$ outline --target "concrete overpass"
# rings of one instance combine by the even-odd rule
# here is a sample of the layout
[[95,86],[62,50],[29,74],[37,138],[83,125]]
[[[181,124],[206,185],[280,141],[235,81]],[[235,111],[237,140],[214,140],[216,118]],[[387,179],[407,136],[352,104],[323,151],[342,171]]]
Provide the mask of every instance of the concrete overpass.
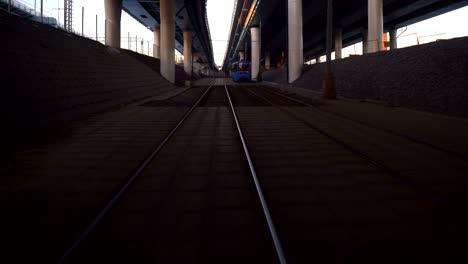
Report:
[[[269,1],[253,0],[238,0],[236,6],[227,54],[223,66],[228,67],[229,63],[238,59],[241,51],[251,53],[251,49],[242,49],[246,46],[254,46],[248,33],[250,28],[260,27],[261,35],[260,40],[261,46],[260,57],[264,59],[265,68],[269,69],[269,64],[279,63],[296,49],[301,55],[292,64],[290,57],[289,66],[290,83],[298,78],[297,74],[303,62],[325,54],[327,14],[327,0],[286,1],[274,0]],[[381,33],[390,31],[393,40],[395,40],[396,29],[448,12],[467,5],[468,1],[464,0],[363,0],[355,1],[335,0],[333,6],[334,41],[333,49],[339,52],[341,48],[364,40],[364,53],[381,50],[383,46]],[[290,25],[298,24],[288,30],[288,12],[295,15],[289,18]],[[392,47],[396,49],[396,41],[391,42]],[[368,33],[370,28],[374,28],[374,32]],[[291,74],[291,70],[297,72]],[[288,38],[290,44],[288,49]],[[377,46],[369,48],[367,46]]]
[[[468,118],[468,37],[436,42],[424,45],[333,61],[336,87],[343,100],[320,100],[320,89],[326,64],[310,65],[292,86],[285,82],[235,83],[228,78],[202,78],[189,87],[171,84],[159,74],[159,66],[172,64],[175,60],[166,55],[177,49],[176,14],[175,1],[162,0],[160,6],[161,60],[104,45],[94,40],[0,10],[0,55],[2,62],[2,152],[0,171],[0,240],[4,263],[297,263],[468,263],[466,248],[468,233]],[[252,35],[252,59],[259,61],[265,32],[254,26],[239,26],[236,38]],[[120,2],[109,2],[107,32],[118,33]],[[111,34],[107,36],[108,46],[121,42]],[[254,9],[247,8],[241,22],[254,15]],[[267,72],[263,76],[276,72],[286,73],[284,68]],[[303,60],[302,49],[294,52]],[[298,11],[292,18],[303,18]],[[289,40],[290,45],[303,42]],[[300,29],[303,23],[292,23]]]
[[106,45],[116,47],[120,47],[120,18],[121,10],[124,10],[143,25],[154,32],[154,56],[161,59],[161,74],[170,81],[174,83],[174,55],[175,49],[184,55],[185,59],[184,64],[185,71],[190,74],[192,70],[192,61],[209,68],[214,68],[214,62],[208,23],[206,17],[206,0],[179,0],[169,1],[165,0],[159,1],[127,0],[105,0],[106,18]]

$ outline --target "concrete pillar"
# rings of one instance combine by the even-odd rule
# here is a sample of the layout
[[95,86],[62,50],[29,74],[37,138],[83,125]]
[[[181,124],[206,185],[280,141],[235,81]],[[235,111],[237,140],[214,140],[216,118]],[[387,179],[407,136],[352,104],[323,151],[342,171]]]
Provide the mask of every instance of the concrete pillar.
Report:
[[336,28],[338,29],[335,29],[334,39],[335,47],[335,59],[342,59],[342,50],[343,46],[342,33],[342,29],[340,28]]
[[154,38],[153,51],[153,55],[154,57],[159,59],[160,57],[160,28],[155,28],[154,32],[153,30]]
[[390,37],[390,49],[393,50],[398,48],[397,41],[397,29],[391,29],[389,33]]
[[303,23],[302,4],[302,0],[288,0],[288,78],[288,82],[291,83],[298,79],[301,76],[303,63]]
[[368,0],[368,52],[371,53],[380,51],[384,49],[383,42],[383,0]]
[[197,73],[195,74],[200,75],[200,63],[197,62],[199,59],[201,55],[199,52],[194,52],[192,53],[193,61],[193,73]]
[[251,55],[252,59],[251,64],[251,77],[252,81],[257,81],[260,69],[261,44],[261,29],[258,27],[252,27],[251,30]]
[[200,73],[206,75],[208,75],[207,72],[208,67],[207,69],[208,64],[206,63],[201,63],[200,66]]
[[184,44],[184,68],[185,72],[191,76],[192,70],[192,33],[189,31],[185,31],[183,32]]
[[367,54],[368,52],[368,31],[366,30],[362,30],[362,46],[363,50],[362,52],[363,54]]
[[316,62],[317,64],[321,62],[320,60],[320,56],[317,56],[316,58]]
[[175,84],[175,0],[160,0],[160,6],[161,28],[160,26],[161,42],[160,50],[161,60],[160,71],[162,76],[170,82]]
[[198,60],[200,57],[201,56],[199,52],[195,52],[191,55],[193,56],[193,60],[194,62],[198,61]]
[[120,33],[121,29],[120,24],[121,20],[122,0],[105,0],[104,5],[105,3],[105,17],[106,15],[105,23],[105,45],[116,48],[120,48],[121,38]]
[[200,73],[199,71],[200,69],[200,64],[196,62],[194,62],[193,65],[193,73],[197,75],[201,74]]
[[265,68],[266,70],[270,70],[271,66],[270,57],[270,52],[265,52]]
[[239,52],[239,61],[241,61],[245,60],[245,52]]

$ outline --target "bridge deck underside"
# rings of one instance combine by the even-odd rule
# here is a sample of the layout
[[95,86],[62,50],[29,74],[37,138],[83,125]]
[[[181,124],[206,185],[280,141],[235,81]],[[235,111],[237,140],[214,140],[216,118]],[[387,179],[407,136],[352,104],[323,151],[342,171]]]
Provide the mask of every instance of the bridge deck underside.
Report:
[[[468,5],[468,1],[464,0],[411,0],[407,1],[399,0],[384,0],[384,27],[386,30],[397,27],[401,27],[462,7]],[[261,19],[254,20],[253,24],[262,25],[262,51],[271,51],[272,63],[279,60],[282,51],[287,51],[287,33],[286,29],[287,21],[287,1],[274,0],[270,1],[262,1],[259,8],[259,12]],[[319,54],[323,54],[325,50],[326,8],[327,1],[323,0],[303,0],[303,14],[304,54],[306,59],[312,58]],[[362,40],[362,30],[367,28],[367,0],[348,1],[346,0],[334,0],[334,25],[343,29],[343,39],[344,45],[349,45]]]

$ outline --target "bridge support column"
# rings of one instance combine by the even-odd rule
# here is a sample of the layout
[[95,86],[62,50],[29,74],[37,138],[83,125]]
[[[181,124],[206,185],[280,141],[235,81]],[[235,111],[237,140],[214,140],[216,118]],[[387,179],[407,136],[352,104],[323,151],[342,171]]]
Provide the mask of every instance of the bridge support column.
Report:
[[362,29],[362,50],[363,48],[362,52],[363,54],[367,54],[368,52],[368,31],[364,29],[363,31]]
[[383,42],[383,0],[368,0],[368,52],[372,53],[380,51],[384,49]]
[[335,59],[342,59],[342,50],[343,46],[342,41],[342,30],[341,28],[337,28],[336,27],[334,36],[335,48]]
[[397,29],[391,29],[389,33],[390,37],[390,49],[393,50],[398,48],[397,41]]
[[251,30],[251,55],[252,59],[251,64],[251,78],[253,81],[257,81],[258,79],[259,72],[260,68],[261,38],[261,29],[258,27],[252,27]]
[[245,53],[243,52],[239,52],[239,61],[245,60]]
[[155,28],[155,30],[153,32],[154,36],[153,53],[153,57],[159,59],[160,57],[160,28]]
[[183,32],[184,42],[184,68],[185,72],[191,76],[192,74],[192,33],[189,31],[185,31]]
[[271,66],[270,56],[270,52],[265,52],[265,68],[266,70],[270,70]]
[[207,69],[208,65],[207,63],[201,63],[200,66],[200,73],[205,75],[209,75],[207,73],[208,67]]
[[104,5],[105,3],[105,45],[116,48],[120,48],[121,40],[120,29],[121,31],[121,20],[122,0],[105,0]]
[[288,0],[288,82],[292,83],[300,77],[302,72],[303,60],[303,19],[302,0]]
[[170,82],[175,84],[175,0],[161,0],[160,3],[161,29],[160,27],[161,39],[160,53],[161,57],[160,70],[162,76]]
[[198,61],[200,57],[200,53],[199,52],[195,52],[192,54],[193,60],[193,73],[197,73],[195,74],[200,75],[200,63],[198,63]]

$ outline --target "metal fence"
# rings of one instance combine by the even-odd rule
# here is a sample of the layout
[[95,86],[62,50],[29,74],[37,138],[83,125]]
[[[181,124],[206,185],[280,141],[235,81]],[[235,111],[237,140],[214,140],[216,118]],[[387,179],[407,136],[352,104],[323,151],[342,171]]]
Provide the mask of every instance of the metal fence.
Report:
[[[105,36],[98,36],[97,27],[94,36],[88,36],[84,34],[84,30],[82,25],[82,31],[80,32],[72,28],[66,28],[63,22],[59,21],[49,12],[45,12],[42,7],[42,1],[38,0],[38,6],[34,7],[29,5],[29,4],[19,0],[0,0],[0,8],[10,13],[33,20],[34,21],[45,24],[70,33],[100,42],[100,43],[105,44]],[[152,43],[136,36],[130,36],[130,32],[128,37],[121,37],[121,48],[131,50],[144,55],[153,56],[153,47]],[[98,20],[96,16],[96,26],[98,22]]]
[[83,32],[78,32],[72,28],[68,30],[65,29],[65,25],[63,23],[59,23],[55,17],[50,12],[44,11],[42,5],[42,1],[38,1],[39,3],[39,7],[33,7],[29,5],[29,4],[19,0],[0,0],[0,8],[10,13],[15,14],[19,16],[25,17],[37,22],[49,25],[62,30],[81,36]]

